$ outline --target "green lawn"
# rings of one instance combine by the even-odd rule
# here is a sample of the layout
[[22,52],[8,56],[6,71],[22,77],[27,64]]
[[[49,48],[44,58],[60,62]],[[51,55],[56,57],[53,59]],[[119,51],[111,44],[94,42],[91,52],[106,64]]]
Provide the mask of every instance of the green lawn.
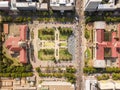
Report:
[[90,30],[88,30],[86,29],[84,33],[85,38],[88,40],[90,39]]
[[54,28],[44,28],[39,30],[38,31],[38,38],[40,38],[42,40],[54,40],[55,38],[54,32]]
[[60,33],[60,40],[67,40],[72,33],[72,29],[67,27],[58,27],[58,29]]
[[87,48],[85,52],[85,59],[88,60],[91,58],[91,53],[89,48]]
[[84,54],[85,59],[84,57],[85,61],[84,59],[85,62],[85,66],[91,66],[89,67],[93,66],[92,53],[93,52],[92,49],[88,48],[87,48]]
[[67,45],[67,43],[60,43],[60,46],[62,46],[66,47]]
[[60,55],[59,58],[60,60],[64,60],[69,61],[67,60],[72,60],[72,56],[68,51],[67,49],[60,49],[59,54]]
[[55,43],[53,42],[46,42],[45,41],[44,46],[46,47],[50,46],[48,47],[54,47],[55,45]]
[[54,49],[40,49],[42,50],[38,51],[38,58],[41,60],[54,60],[55,58],[54,53]]
[[60,40],[63,41],[67,40],[68,38],[68,36],[66,35],[61,35],[60,33]]

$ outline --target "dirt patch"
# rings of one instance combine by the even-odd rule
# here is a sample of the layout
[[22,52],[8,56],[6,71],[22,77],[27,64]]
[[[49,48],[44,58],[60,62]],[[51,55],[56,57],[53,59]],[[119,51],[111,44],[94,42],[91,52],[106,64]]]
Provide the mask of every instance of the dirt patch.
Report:
[[9,35],[19,36],[20,31],[19,33],[19,26],[21,25],[14,24],[10,24],[9,27]]

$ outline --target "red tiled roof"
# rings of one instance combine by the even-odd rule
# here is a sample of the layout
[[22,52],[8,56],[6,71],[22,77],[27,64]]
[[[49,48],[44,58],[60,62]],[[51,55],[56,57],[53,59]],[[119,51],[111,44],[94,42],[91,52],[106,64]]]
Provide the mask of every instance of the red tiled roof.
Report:
[[7,39],[5,43],[6,48],[7,48],[11,51],[15,51],[20,52],[20,62],[23,63],[27,63],[27,57],[26,56],[27,52],[26,54],[26,49],[25,49],[18,45],[20,44],[18,44],[21,40],[24,41],[26,40],[27,29],[27,25],[23,25],[21,26],[20,27],[20,37],[16,37],[12,36]]
[[[101,29],[100,31],[100,29],[96,31],[97,35],[97,47],[96,56],[97,54],[96,59],[99,60],[104,60],[104,48],[106,48],[107,47],[112,49],[112,56],[110,57],[118,57],[118,53],[116,49],[119,48],[120,48],[120,41],[118,41],[115,39],[117,35],[117,33],[116,32],[112,32],[112,41],[111,42],[105,41],[104,40],[104,30]],[[119,26],[119,30],[118,28],[119,34],[119,38],[120,36],[120,24]]]
[[20,51],[20,63],[27,63],[27,55],[26,50],[22,48]]
[[112,57],[117,57],[118,56],[118,52],[116,51],[116,47],[112,47]]
[[102,46],[98,46],[97,49],[97,58],[96,56],[97,60],[104,60],[104,48]]
[[118,54],[116,50],[116,47],[115,47],[117,43],[116,39],[114,38],[117,36],[116,32],[112,32],[112,57],[117,57],[118,55],[116,54]]
[[118,49],[120,46],[120,42],[117,42],[117,44],[115,45]]
[[97,29],[96,33],[97,31],[97,42],[101,43],[104,39],[104,30],[100,29]]
[[8,34],[8,24],[3,24],[3,29],[5,34]]
[[25,40],[24,41],[26,40],[26,35],[27,31],[26,33],[27,27],[26,25],[22,25],[21,27],[20,25],[20,36],[21,40]]
[[20,37],[15,37],[11,36],[6,40],[5,44],[8,49],[10,49],[12,47],[18,47],[19,48],[18,42],[20,41]]

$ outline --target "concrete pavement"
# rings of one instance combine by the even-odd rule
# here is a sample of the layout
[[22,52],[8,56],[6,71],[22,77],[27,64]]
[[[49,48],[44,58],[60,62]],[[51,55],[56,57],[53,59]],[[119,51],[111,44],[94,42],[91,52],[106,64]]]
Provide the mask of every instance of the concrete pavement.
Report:
[[84,18],[84,12],[83,7],[84,3],[83,5],[84,0],[77,0],[76,3],[76,14],[78,15],[79,19],[79,21],[77,26],[76,35],[77,33],[76,38],[77,38],[76,41],[76,60],[77,68],[77,72],[76,76],[77,76],[76,86],[76,90],[84,90],[83,83],[83,79],[82,78],[83,74],[84,60],[84,49],[85,51],[84,44],[84,28],[85,30],[84,25],[85,27],[84,21],[85,23]]

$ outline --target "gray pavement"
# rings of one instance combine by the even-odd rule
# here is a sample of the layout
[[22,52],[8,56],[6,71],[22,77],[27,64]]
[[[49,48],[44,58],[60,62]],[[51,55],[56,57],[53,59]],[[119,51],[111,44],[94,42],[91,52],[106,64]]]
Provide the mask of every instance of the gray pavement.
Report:
[[82,78],[83,74],[84,60],[84,49],[85,51],[84,44],[84,25],[85,27],[84,22],[84,15],[83,4],[84,6],[83,1],[85,0],[77,0],[76,3],[76,7],[77,15],[79,16],[79,20],[78,24],[76,28],[77,28],[75,34],[76,32],[76,53],[75,51],[76,55],[76,60],[77,68],[77,72],[76,76],[77,76],[76,86],[76,90],[84,90],[83,83],[83,79]]

